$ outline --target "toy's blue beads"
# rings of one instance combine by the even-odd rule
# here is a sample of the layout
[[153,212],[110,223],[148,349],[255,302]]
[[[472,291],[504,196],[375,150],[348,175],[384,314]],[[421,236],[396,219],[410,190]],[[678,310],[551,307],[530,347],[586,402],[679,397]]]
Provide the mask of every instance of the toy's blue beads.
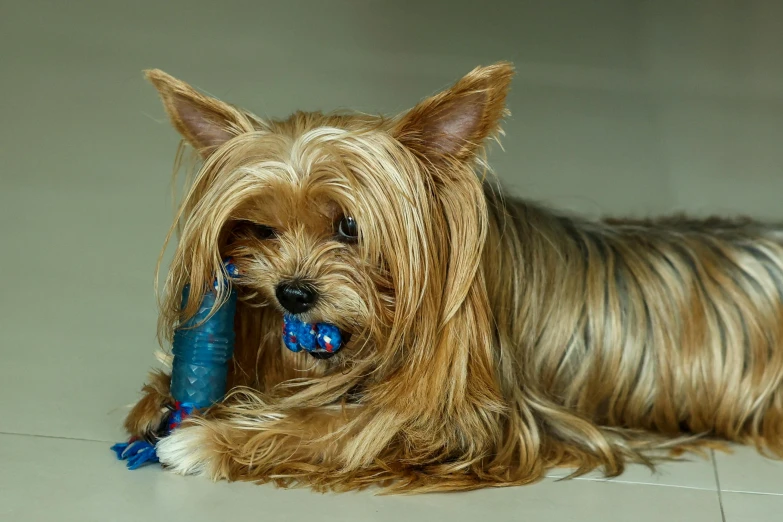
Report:
[[316,330],[314,325],[302,322],[297,319],[297,335],[299,346],[309,352],[315,349],[316,343]]
[[301,349],[298,339],[299,328],[298,325],[299,321],[291,315],[284,315],[283,332],[283,341],[286,347],[293,352],[299,352]]
[[224,264],[227,274],[233,279],[240,277],[240,272],[234,263],[233,258],[229,258],[224,259]]
[[284,319],[283,336],[284,342],[287,348],[295,352],[302,350],[311,351],[315,349],[317,332],[315,326],[304,322],[293,316],[285,314]]
[[298,352],[304,349],[309,352],[315,351],[319,347],[331,353],[338,351],[341,347],[342,341],[340,332],[338,328],[332,325],[325,323],[320,323],[316,325],[303,322],[294,316],[286,314],[284,317],[283,330],[283,340],[286,347],[293,352]]
[[332,325],[324,323],[319,323],[317,326],[317,342],[320,347],[331,353],[337,352],[341,347],[342,340],[340,332],[338,328]]
[[[238,279],[241,275],[238,269],[234,263],[233,258],[229,257],[223,260],[224,266],[226,273],[232,281],[233,280]],[[216,291],[219,287],[219,277],[221,276],[216,276],[213,282],[213,286]]]

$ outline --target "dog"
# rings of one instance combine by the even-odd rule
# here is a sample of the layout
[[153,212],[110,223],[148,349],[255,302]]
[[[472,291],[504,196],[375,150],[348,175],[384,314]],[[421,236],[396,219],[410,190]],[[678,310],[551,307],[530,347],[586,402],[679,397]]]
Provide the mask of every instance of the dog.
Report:
[[[541,479],[551,467],[571,467],[576,475],[600,468],[608,477],[620,474],[628,462],[646,463],[728,441],[750,444],[779,457],[783,450],[783,229],[744,218],[580,219],[505,194],[486,162],[486,146],[501,135],[513,65],[499,63],[474,69],[452,86],[396,117],[298,112],[283,121],[265,119],[202,93],[159,70],[146,71],[174,126],[198,159],[167,242],[179,238],[161,296],[159,337],[166,347],[179,323],[191,317],[225,256],[232,256],[242,276],[237,282],[236,346],[226,398],[156,442],[161,463],[175,473],[340,491],[376,487],[390,493],[446,491],[528,484]],[[295,314],[305,322],[329,322],[339,327],[347,343],[336,355],[286,351],[280,338],[283,313]],[[153,440],[171,402],[168,374],[154,371],[124,424],[130,435]],[[184,285],[193,289],[187,306],[179,306]],[[280,287],[294,289],[298,299],[281,298]]]

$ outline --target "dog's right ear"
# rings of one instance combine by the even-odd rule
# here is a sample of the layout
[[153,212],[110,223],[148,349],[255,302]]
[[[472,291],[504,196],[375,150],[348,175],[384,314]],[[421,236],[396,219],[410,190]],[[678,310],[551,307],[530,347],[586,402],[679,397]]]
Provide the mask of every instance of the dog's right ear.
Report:
[[145,76],[157,89],[162,99],[166,111],[174,127],[199,153],[203,158],[207,157],[218,147],[235,136],[254,130],[253,123],[244,113],[232,106],[214,98],[203,95],[186,83],[179,80],[160,70],[145,70]]
[[472,159],[480,152],[485,141],[502,133],[500,126],[501,121],[507,114],[505,100],[514,71],[511,63],[502,62],[489,66],[476,68],[461,79],[451,88],[424,100],[401,117],[391,131],[402,143],[435,165],[445,159],[463,161]]

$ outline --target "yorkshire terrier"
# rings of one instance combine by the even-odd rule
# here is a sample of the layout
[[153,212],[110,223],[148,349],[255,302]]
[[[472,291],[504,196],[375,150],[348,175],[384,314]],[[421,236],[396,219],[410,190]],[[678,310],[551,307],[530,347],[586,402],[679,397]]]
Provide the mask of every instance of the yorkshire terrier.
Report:
[[[507,62],[475,69],[451,87],[396,117],[298,112],[283,121],[265,119],[201,93],[159,70],[147,71],[173,124],[198,158],[169,238],[179,236],[161,300],[159,335],[166,346],[178,324],[195,314],[201,296],[192,294],[189,306],[179,306],[182,287],[207,288],[225,256],[232,256],[241,273],[236,323],[237,343],[226,398],[158,442],[159,459],[176,473],[344,491],[378,485],[391,492],[428,492],[526,484],[540,479],[553,467],[574,467],[579,474],[598,468],[613,477],[629,462],[649,463],[656,453],[701,449],[717,440],[749,443],[783,457],[783,235],[780,228],[745,219],[582,220],[504,195],[486,165],[485,145],[500,136],[513,69]],[[329,322],[340,328],[347,343],[338,354],[293,353],[282,346],[281,329],[284,312],[308,322]],[[132,436],[153,438],[170,402],[168,375],[154,372],[124,424]]]

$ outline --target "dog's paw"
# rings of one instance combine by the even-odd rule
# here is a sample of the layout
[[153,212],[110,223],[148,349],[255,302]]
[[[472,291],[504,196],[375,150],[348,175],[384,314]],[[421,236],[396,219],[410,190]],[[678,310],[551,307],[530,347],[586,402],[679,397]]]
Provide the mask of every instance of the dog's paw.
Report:
[[222,456],[215,446],[212,430],[208,427],[203,425],[191,424],[175,429],[171,434],[156,443],[156,452],[161,463],[169,470],[182,475],[194,475],[205,476],[215,480],[222,478],[219,472],[220,467],[219,462]]
[[125,429],[131,436],[151,441],[164,429],[166,421],[171,411],[171,406],[174,402],[169,393],[170,377],[162,372],[153,372],[150,376],[149,381],[142,389],[143,396],[133,407],[126,417],[124,424]]

